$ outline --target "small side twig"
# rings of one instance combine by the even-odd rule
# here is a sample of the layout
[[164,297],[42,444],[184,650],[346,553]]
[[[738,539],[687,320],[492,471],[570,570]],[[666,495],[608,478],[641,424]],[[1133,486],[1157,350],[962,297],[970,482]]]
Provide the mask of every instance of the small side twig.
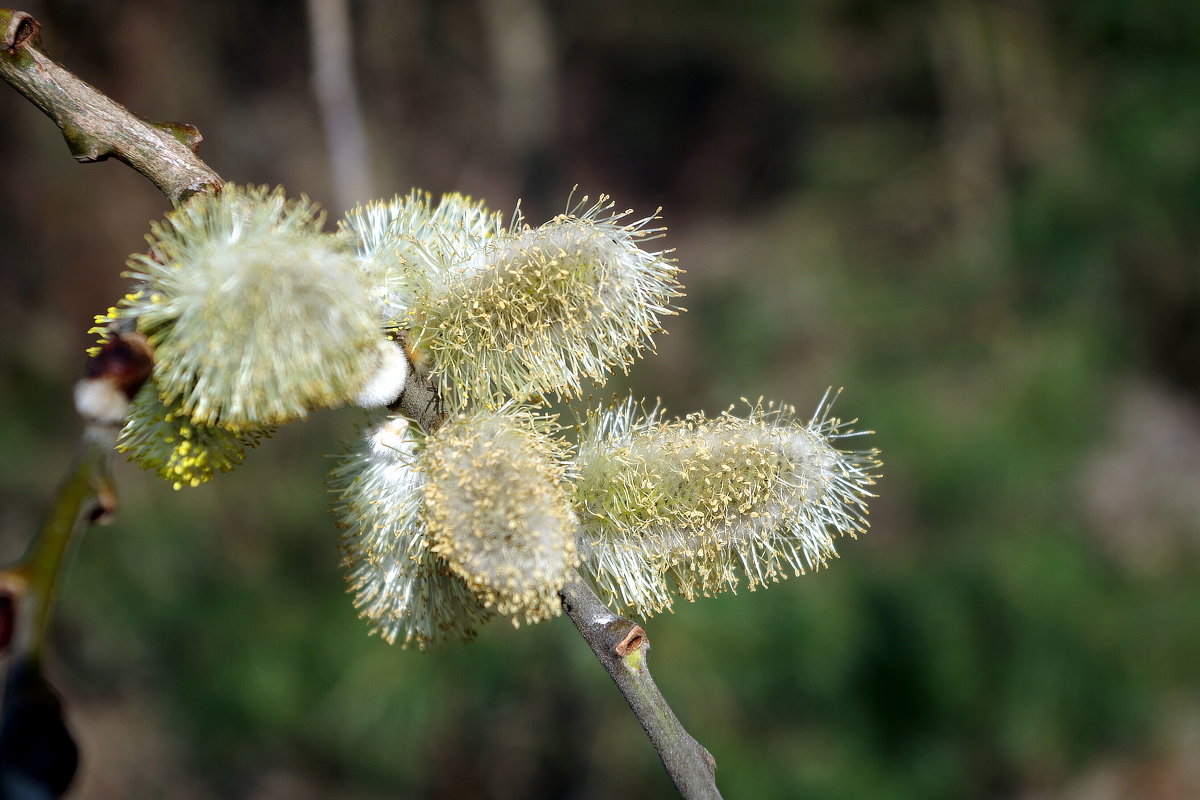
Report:
[[117,335],[102,346],[98,354],[89,360],[85,376],[76,390],[76,403],[86,422],[77,453],[50,505],[47,516],[23,559],[0,570],[0,597],[4,598],[0,623],[0,652],[18,660],[41,661],[55,591],[74,544],[89,525],[112,519],[118,501],[110,473],[115,444],[128,404],[152,372],[153,355],[144,337],[135,333]]
[[89,422],[82,435],[78,451],[53,500],[43,524],[23,560],[0,570],[0,627],[5,632],[0,644],[2,694],[0,698],[0,796],[8,797],[12,786],[37,787],[37,797],[58,797],[67,791],[78,767],[78,748],[66,722],[62,704],[43,671],[46,638],[60,580],[83,533],[91,522],[103,519],[114,511],[116,500],[109,472],[117,426]]
[[42,527],[23,560],[0,571],[0,596],[3,600],[5,641],[0,642],[0,655],[6,656],[0,675],[4,688],[0,700],[0,796],[6,796],[10,786],[38,787],[38,797],[58,797],[68,790],[78,766],[78,749],[68,728],[60,699],[43,673],[45,642],[60,579],[81,536],[92,520],[111,514],[116,502],[108,471],[116,433],[114,426],[87,424],[77,454],[55,496]]
[[76,456],[52,500],[46,517],[23,560],[0,570],[0,655],[6,656],[2,674],[4,689],[0,705],[0,796],[6,796],[17,785],[39,796],[56,797],[68,790],[78,762],[78,750],[65,723],[61,703],[42,671],[49,624],[60,581],[74,548],[90,524],[107,521],[116,511],[117,498],[110,472],[115,443],[129,403],[151,373],[152,355],[146,340],[136,333],[116,335],[92,358],[76,392],[76,403],[86,422]]
[[138,117],[70,72],[47,56],[42,48],[39,24],[29,13],[0,8],[0,76],[41,110],[57,124],[77,161],[88,162],[117,158],[150,179],[175,206],[194,194],[219,188],[224,182],[194,152],[202,138],[196,127],[182,123],[152,123]]
[[116,498],[109,474],[109,467],[117,431],[109,426],[88,424],[82,434],[78,452],[50,506],[49,512],[27,555],[22,561],[0,573],[0,589],[9,599],[14,614],[9,644],[13,657],[39,660],[43,652],[49,617],[58,582],[72,550],[82,531],[93,521],[107,517],[115,511]]
[[705,798],[710,800],[721,797],[715,783],[715,761],[709,752],[685,730],[667,703],[651,676],[647,663],[649,640],[644,629],[632,621],[616,615],[605,606],[595,593],[577,573],[560,593],[565,612],[614,681],[645,731],[676,788],[684,799]]

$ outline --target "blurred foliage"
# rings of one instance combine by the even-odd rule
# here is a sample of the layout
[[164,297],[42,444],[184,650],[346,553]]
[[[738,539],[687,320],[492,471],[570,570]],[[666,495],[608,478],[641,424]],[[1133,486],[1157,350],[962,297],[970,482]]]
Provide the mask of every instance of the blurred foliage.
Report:
[[[744,395],[814,405],[827,384],[847,386],[839,410],[875,430],[886,464],[869,536],[845,543],[830,568],[761,592],[700,602],[648,623],[659,683],[688,728],[716,755],[725,796],[757,798],[1196,797],[1197,686],[1200,528],[1195,459],[1139,442],[1194,441],[1200,428],[1200,147],[1200,6],[1187,2],[776,2],[546,3],[528,0],[396,4],[354,3],[357,56],[379,197],[420,187],[469,192],[502,209],[518,198],[535,221],[561,210],[573,183],[642,211],[663,204],[690,297],[651,357],[622,383],[675,411],[718,410]],[[560,620],[517,631],[495,624],[475,643],[422,655],[369,639],[344,593],[322,475],[361,419],[352,413],[320,415],[264,445],[236,475],[181,493],[129,467],[121,475],[124,509],[115,525],[88,535],[69,579],[57,633],[57,675],[83,751],[81,797],[663,797],[671,790],[634,720],[569,625]],[[52,127],[12,92],[0,92],[0,157],[11,187],[0,222],[5,249],[0,308],[11,330],[0,347],[0,552],[18,553],[69,454],[76,427],[68,400],[91,316],[121,294],[120,267],[164,202],[123,166],[76,167]],[[194,122],[208,138],[201,152],[220,173],[239,182],[279,182],[322,201],[333,194],[310,90],[304,18],[294,3],[35,2],[52,54],[142,115]],[[528,45],[487,20],[531,13],[549,27],[549,104],[526,109],[503,90],[503,53]],[[1119,437],[1135,397],[1154,400]],[[524,128],[497,126],[506,113],[535,115]]]

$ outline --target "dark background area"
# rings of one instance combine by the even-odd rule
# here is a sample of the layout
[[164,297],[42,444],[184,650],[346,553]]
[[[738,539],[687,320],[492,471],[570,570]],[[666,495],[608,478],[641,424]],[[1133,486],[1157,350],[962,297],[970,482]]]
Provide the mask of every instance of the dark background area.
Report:
[[[1200,797],[1200,225],[1200,7],[1193,2],[773,0],[578,3],[504,0],[397,3],[352,2],[354,56],[371,163],[367,200],[410,190],[462,191],[540,221],[563,209],[574,185],[645,213],[661,205],[687,286],[686,314],[668,320],[657,354],[597,392],[660,397],[672,412],[718,411],[746,395],[813,407],[829,385],[846,387],[838,411],[872,429],[886,461],[867,537],[844,541],[831,568],[757,592],[702,601],[648,622],[658,683],[686,725],[716,756],[726,798],[1019,798],[1023,800]],[[263,445],[239,471],[187,492],[123,464],[120,518],[84,538],[62,598],[51,665],[85,754],[77,798],[587,798],[671,796],[671,788],[633,717],[564,619],[517,630],[495,623],[474,643],[427,653],[401,651],[369,636],[345,593],[323,476],[365,415],[351,410],[319,414]],[[167,204],[151,184],[119,163],[76,166],[54,126],[12,90],[0,86],[0,319],[0,557],[16,558],[36,526],[79,431],[70,400],[92,318],[124,293],[123,263]],[[206,138],[200,154],[229,181],[283,185],[342,214],[313,88],[305,8],[298,2],[31,2],[50,54],[143,117],[195,123]]]

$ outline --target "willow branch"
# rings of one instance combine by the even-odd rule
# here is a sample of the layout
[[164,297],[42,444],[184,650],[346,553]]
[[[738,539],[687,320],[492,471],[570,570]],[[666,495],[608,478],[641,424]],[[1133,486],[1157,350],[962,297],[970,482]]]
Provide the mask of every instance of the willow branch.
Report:
[[78,765],[78,749],[68,729],[59,697],[41,672],[52,609],[63,574],[81,536],[90,524],[107,520],[115,512],[116,496],[110,472],[115,442],[130,400],[151,373],[151,352],[144,338],[136,334],[116,335],[101,347],[76,389],[76,404],[86,422],[78,451],[51,503],[46,517],[24,559],[0,572],[0,654],[8,655],[3,672],[4,691],[0,706],[0,796],[9,797],[5,788],[22,787],[21,797],[57,797],[66,792]]
[[0,572],[0,595],[3,599],[1,653],[9,650],[2,674],[4,689],[0,705],[0,795],[6,796],[4,786],[24,786],[30,797],[58,797],[67,791],[78,767],[78,749],[66,723],[61,701],[42,671],[43,657],[51,613],[61,578],[76,546],[89,524],[112,515],[116,502],[109,470],[118,426],[90,421],[84,430],[76,456],[50,505],[50,509],[24,560]]
[[564,610],[616,684],[651,741],[676,789],[685,800],[721,798],[715,783],[715,761],[709,752],[686,732],[654,682],[648,667],[649,640],[644,629],[630,620],[613,614],[577,573],[560,592]]
[[[196,193],[218,189],[223,181],[194,152],[202,137],[192,125],[143,121],[53,61],[41,50],[40,24],[27,13],[0,8],[0,75],[57,124],[77,161],[90,162],[115,157],[149,178],[175,206]],[[89,420],[77,455],[25,560],[0,572],[0,650],[9,652],[15,664],[36,664],[40,657],[56,587],[74,543],[88,524],[111,514],[116,502],[108,471],[119,423],[112,420]],[[564,610],[621,691],[651,741],[675,787],[684,799],[721,798],[715,784],[715,763],[711,755],[684,730],[654,682],[647,665],[649,641],[642,627],[612,613],[577,575],[560,593]],[[392,406],[432,431],[446,419],[437,388],[424,372],[416,369],[403,394]],[[134,376],[105,372],[88,378],[110,381],[130,399],[149,373],[151,355],[147,351]]]
[[194,194],[219,188],[223,180],[194,153],[202,138],[195,126],[181,123],[152,123],[138,117],[82,80],[47,56],[42,47],[39,24],[29,13],[0,8],[0,75],[58,125],[75,159],[81,162],[101,161],[111,157],[123,161],[153,182],[175,206]]
[[127,405],[149,376],[152,365],[152,354],[145,338],[136,333],[117,335],[102,346],[98,354],[89,361],[86,373],[77,390],[76,400],[86,422],[75,457],[54,496],[45,519],[22,560],[0,571],[0,652],[10,655],[14,662],[39,662],[42,655],[52,607],[59,583],[75,543],[90,524],[109,520],[116,510],[117,498],[110,472],[116,438],[123,423]]
[[14,608],[11,646],[13,658],[39,661],[42,654],[52,605],[59,580],[75,543],[84,529],[93,521],[109,516],[115,511],[116,497],[108,471],[117,432],[112,426],[88,425],[83,432],[76,456],[50,505],[46,519],[22,562],[0,574],[0,589],[7,593]]
[[[59,797],[67,791],[77,769],[78,750],[67,726],[60,701],[41,671],[45,644],[60,581],[81,536],[90,524],[106,520],[115,512],[116,496],[110,473],[115,441],[131,400],[150,373],[153,359],[147,342],[134,332],[114,330],[113,336],[90,361],[76,392],[76,403],[86,422],[77,452],[24,559],[0,570],[0,655],[6,656],[3,672],[4,691],[0,704],[0,795],[17,786],[30,796]],[[146,176],[176,207],[193,194],[220,189],[223,180],[194,153],[202,137],[193,125],[149,122],[136,116],[49,58],[42,49],[39,23],[25,12],[0,8],[0,76],[55,122],[77,161],[88,162],[116,158]]]

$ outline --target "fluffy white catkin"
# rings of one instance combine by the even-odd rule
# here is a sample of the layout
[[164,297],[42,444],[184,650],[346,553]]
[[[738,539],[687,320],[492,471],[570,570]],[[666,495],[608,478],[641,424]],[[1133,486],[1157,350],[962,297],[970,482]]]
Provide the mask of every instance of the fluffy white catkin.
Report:
[[828,393],[810,420],[797,420],[793,409],[753,405],[744,419],[727,412],[713,419],[697,413],[678,420],[664,421],[656,410],[645,415],[632,399],[613,409],[594,411],[583,425],[576,464],[575,503],[581,522],[580,541],[584,570],[611,599],[635,613],[648,617],[670,607],[675,593],[690,599],[736,589],[743,577],[751,589],[818,567],[835,554],[834,543],[838,535],[855,536],[867,529],[866,503],[880,463],[876,450],[843,451],[833,446],[837,440],[856,435],[831,414]]
[[676,312],[670,302],[679,295],[678,269],[664,253],[642,249],[646,242],[660,236],[663,229],[651,227],[655,216],[623,224],[628,213],[612,213],[612,203],[603,197],[592,207],[574,209],[536,228],[516,223],[468,253],[456,248],[427,248],[425,261],[414,261],[412,306],[404,326],[412,330],[415,343],[429,353],[433,372],[461,400],[527,399],[547,393],[577,394],[586,380],[603,381],[613,369],[627,367],[651,342],[650,336],[659,330],[659,317]]
[[334,514],[345,533],[343,544],[355,603],[386,639],[423,647],[453,638],[468,639],[493,612],[530,624],[561,613],[558,593],[578,562],[575,519],[563,481],[561,445],[544,431],[550,421],[525,411],[508,407],[457,415],[432,434],[422,434],[401,418],[392,417],[372,433],[333,473],[331,485],[337,499]]
[[558,594],[578,562],[575,538],[576,522],[563,481],[563,470],[555,442],[538,428],[548,421],[520,410],[506,408],[496,411],[482,410],[456,416],[428,438],[422,462],[429,476],[425,491],[427,521],[433,551],[444,559],[452,571],[466,581],[485,604],[517,622],[522,618],[530,624],[561,613]]
[[423,648],[452,639],[470,640],[489,615],[470,588],[431,551],[424,510],[427,475],[421,464],[420,435],[402,418],[391,418],[369,433],[332,473],[330,485],[336,499],[334,514],[343,531],[344,562],[355,604],[385,640]]
[[435,203],[429,193],[415,190],[406,196],[397,196],[389,201],[376,201],[354,207],[338,225],[339,233],[352,242],[360,267],[372,285],[380,321],[386,327],[400,327],[413,305],[415,287],[431,264],[458,263],[504,232],[501,215],[487,209],[483,203],[459,194],[446,194]]
[[377,361],[381,327],[370,301],[371,286],[340,238],[321,233],[322,216],[308,199],[289,200],[282,191],[226,185],[219,193],[197,195],[151,228],[149,253],[131,257],[129,276],[143,283],[141,290],[128,296],[116,309],[117,316],[133,317],[155,348],[155,376],[163,399],[198,423],[230,427],[280,424],[306,415],[309,410],[344,404],[362,387]]

